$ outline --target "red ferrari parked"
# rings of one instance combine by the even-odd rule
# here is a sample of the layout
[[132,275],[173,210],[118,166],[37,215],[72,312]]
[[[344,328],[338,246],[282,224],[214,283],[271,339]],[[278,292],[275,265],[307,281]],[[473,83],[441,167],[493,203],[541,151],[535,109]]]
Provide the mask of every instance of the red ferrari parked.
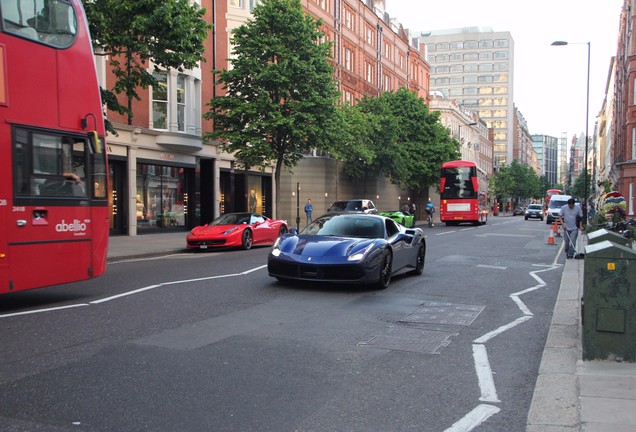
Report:
[[283,220],[274,220],[255,213],[244,212],[246,213],[227,213],[203,226],[196,227],[186,236],[187,248],[204,250],[209,248],[222,247],[240,247],[246,250],[254,245],[273,244],[277,238],[288,231],[287,221]]

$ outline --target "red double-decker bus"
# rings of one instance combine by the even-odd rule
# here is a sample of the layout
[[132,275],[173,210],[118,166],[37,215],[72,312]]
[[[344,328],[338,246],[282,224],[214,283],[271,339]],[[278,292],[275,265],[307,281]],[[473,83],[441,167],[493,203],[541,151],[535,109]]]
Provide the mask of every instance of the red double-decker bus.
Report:
[[96,70],[86,17],[80,0],[1,0],[0,6],[0,294],[87,279],[105,272],[108,238],[107,161],[104,145],[104,124]]
[[555,195],[559,195],[563,194],[562,190],[558,189],[548,189],[546,192],[545,202],[544,204],[547,209],[551,196]]
[[441,168],[440,191],[440,220],[448,225],[455,225],[462,222],[469,222],[477,225],[486,223],[489,212],[488,205],[488,196],[486,191],[480,191],[476,164],[469,161],[457,160],[444,163]]

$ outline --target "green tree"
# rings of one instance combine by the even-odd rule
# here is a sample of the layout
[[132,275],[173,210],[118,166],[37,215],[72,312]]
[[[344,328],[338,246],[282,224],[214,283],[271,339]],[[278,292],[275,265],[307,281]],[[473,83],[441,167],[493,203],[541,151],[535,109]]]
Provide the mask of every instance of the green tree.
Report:
[[336,116],[336,105],[339,95],[331,66],[327,60],[331,52],[331,44],[318,42],[323,36],[319,21],[304,13],[300,0],[265,0],[253,9],[253,19],[234,30],[231,40],[234,49],[230,61],[232,69],[219,71],[218,83],[224,86],[227,94],[216,97],[209,103],[210,109],[203,117],[213,120],[215,130],[205,136],[207,140],[222,138],[221,148],[234,154],[238,162],[246,167],[262,166],[275,162],[274,174],[277,212],[280,193],[280,175],[283,167],[293,168],[309,149],[328,149],[328,130],[342,124],[342,116]]
[[[571,194],[576,197],[582,199],[586,196],[585,193],[585,187],[584,182],[585,184],[584,174],[580,173],[576,178],[573,185],[571,189]],[[588,188],[587,193],[587,197],[591,196],[591,175],[588,171],[587,180],[587,184]]]
[[[204,44],[209,26],[203,19],[205,10],[193,5],[187,0],[91,0],[84,3],[96,55],[108,56],[110,66],[115,76],[115,82],[112,89],[101,89],[103,101],[108,109],[128,116],[128,124],[132,124],[133,115],[132,106],[133,99],[140,99],[136,90],[158,84],[149,68],[149,60],[157,67],[168,69],[174,68],[179,70],[195,68],[203,60]],[[127,102],[126,106],[120,104],[117,95],[124,94]],[[113,127],[109,125],[108,130],[114,133]]]
[[369,143],[373,157],[367,160],[359,159],[350,160],[346,169],[348,173],[372,173],[376,176],[385,175],[394,183],[401,187],[416,190],[428,188],[439,180],[439,170],[442,163],[459,157],[459,144],[451,138],[449,132],[439,121],[440,116],[439,112],[431,113],[423,100],[405,87],[401,87],[397,92],[387,92],[378,97],[365,97],[356,107],[368,116],[375,127]]

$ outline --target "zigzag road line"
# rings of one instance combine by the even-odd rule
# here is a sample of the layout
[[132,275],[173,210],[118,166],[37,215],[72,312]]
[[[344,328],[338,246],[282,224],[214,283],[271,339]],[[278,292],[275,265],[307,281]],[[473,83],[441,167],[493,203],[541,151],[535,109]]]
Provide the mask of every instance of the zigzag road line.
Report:
[[[556,269],[560,265],[534,265],[546,268],[529,272],[530,276],[536,280],[538,284],[515,293],[508,295],[519,308],[523,315],[515,320],[481,336],[473,341],[473,353],[474,363],[480,389],[480,402],[500,403],[497,394],[485,344],[493,338],[518,325],[532,319],[534,315],[520,298],[521,295],[528,294],[546,286],[545,282],[536,274]],[[480,404],[444,432],[470,432],[501,410],[497,406],[486,404]]]

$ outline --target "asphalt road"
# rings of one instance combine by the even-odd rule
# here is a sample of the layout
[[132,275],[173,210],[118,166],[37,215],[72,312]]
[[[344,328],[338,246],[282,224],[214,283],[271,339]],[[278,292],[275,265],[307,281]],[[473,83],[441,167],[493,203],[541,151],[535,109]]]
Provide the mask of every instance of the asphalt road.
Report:
[[561,267],[555,262],[557,247],[546,244],[548,230],[543,222],[509,218],[493,218],[487,225],[425,228],[427,251],[424,275],[395,277],[386,291],[346,286],[282,284],[267,276],[265,265],[268,249],[181,254],[168,257],[110,263],[106,275],[90,281],[0,297],[0,431],[360,431],[523,431],[561,276]]

